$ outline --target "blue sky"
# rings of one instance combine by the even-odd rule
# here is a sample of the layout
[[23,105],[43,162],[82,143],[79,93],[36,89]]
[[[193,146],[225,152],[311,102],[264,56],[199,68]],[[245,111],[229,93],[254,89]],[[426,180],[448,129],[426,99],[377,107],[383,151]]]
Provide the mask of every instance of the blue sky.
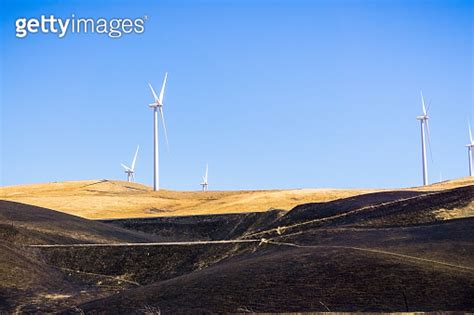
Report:
[[[430,181],[438,181],[441,172],[444,179],[467,176],[467,121],[474,119],[473,69],[473,1],[451,1],[79,1],[1,1],[1,184],[6,185],[82,179],[125,179],[120,163],[130,163],[137,145],[141,146],[136,173],[137,182],[152,185],[152,112],[146,105],[153,100],[146,83],[151,82],[158,89],[165,71],[170,72],[164,106],[170,145],[169,153],[161,140],[161,184],[164,189],[197,190],[205,165],[209,163],[209,188],[218,190],[323,187],[402,187],[422,184],[419,123],[415,118],[421,111],[420,88],[431,103],[430,116],[433,161],[429,161]],[[20,17],[39,17],[42,13],[67,18],[74,14],[79,17],[132,18],[148,16],[143,35],[131,34],[118,39],[92,34],[70,34],[61,40],[50,34],[34,34],[22,39],[15,38],[15,20]]]

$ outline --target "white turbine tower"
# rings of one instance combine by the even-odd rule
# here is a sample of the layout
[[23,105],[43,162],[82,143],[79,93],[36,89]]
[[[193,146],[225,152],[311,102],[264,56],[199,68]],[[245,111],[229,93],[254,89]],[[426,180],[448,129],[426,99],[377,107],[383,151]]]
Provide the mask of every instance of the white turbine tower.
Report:
[[165,73],[164,81],[163,82],[159,97],[158,97],[153,88],[149,82],[149,86],[152,92],[154,99],[154,103],[150,104],[149,103],[149,107],[153,109],[154,113],[154,178],[153,187],[155,191],[159,190],[159,153],[158,130],[158,112],[160,114],[163,126],[166,143],[168,147],[168,141],[165,122],[163,112],[163,106],[164,92],[167,80],[167,73]]
[[426,152],[426,143],[427,141],[429,146],[430,144],[430,150],[431,150],[429,130],[429,127],[428,122],[429,118],[425,104],[424,99],[422,92],[420,92],[421,96],[422,106],[423,115],[419,116],[416,117],[417,120],[420,120],[421,126],[421,133],[422,155],[422,161],[423,181],[423,185],[428,185],[428,170]]
[[208,164],[206,164],[206,168],[205,175],[202,177],[203,181],[200,185],[202,186],[202,190],[203,192],[208,190]]
[[125,169],[125,173],[127,174],[127,181],[129,182],[133,182],[135,179],[134,175],[135,171],[135,166],[138,153],[139,149],[139,147],[138,145],[132,162],[131,167],[129,167],[123,164],[121,164],[124,169]]
[[472,136],[471,127],[469,123],[468,127],[469,133],[469,139],[470,143],[466,145],[466,146],[468,150],[468,160],[469,176],[473,176],[472,159],[472,151],[474,147],[474,141]]

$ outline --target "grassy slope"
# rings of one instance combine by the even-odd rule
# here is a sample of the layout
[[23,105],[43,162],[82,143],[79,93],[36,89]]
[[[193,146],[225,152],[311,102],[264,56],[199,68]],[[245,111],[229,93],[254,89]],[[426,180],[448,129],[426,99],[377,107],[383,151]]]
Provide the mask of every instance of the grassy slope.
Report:
[[[324,202],[376,191],[367,189],[305,189],[283,190],[241,191],[210,191],[206,193],[198,192],[172,191],[163,190],[155,193],[148,187],[140,184],[115,181],[102,180],[100,181],[81,181],[39,184],[5,187],[0,188],[0,198],[48,208],[91,219],[101,219],[168,216],[234,213],[265,211],[271,208],[288,210],[297,205],[312,202]],[[464,178],[453,181],[445,182],[425,187],[412,188],[411,190],[423,191],[430,190],[441,190],[465,185],[474,184],[474,179]]]
[[310,202],[332,200],[351,196],[366,192],[369,190],[308,189],[292,190],[244,191],[235,191],[183,192],[162,190],[158,192],[152,191],[149,187],[135,183],[101,180],[103,181],[84,181],[40,184],[6,187],[0,188],[1,199],[15,201],[44,207],[91,219],[170,216],[204,214],[214,214],[265,211],[270,208],[289,209],[299,204]]

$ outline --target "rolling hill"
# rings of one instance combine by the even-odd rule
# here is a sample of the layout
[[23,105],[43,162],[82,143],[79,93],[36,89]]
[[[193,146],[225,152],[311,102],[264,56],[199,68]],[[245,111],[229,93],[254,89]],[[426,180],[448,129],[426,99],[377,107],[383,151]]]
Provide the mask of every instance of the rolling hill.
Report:
[[91,219],[102,219],[169,216],[232,213],[266,211],[271,208],[284,209],[288,210],[299,204],[314,201],[326,201],[356,195],[369,190],[310,189],[254,191],[211,191],[204,193],[198,191],[192,192],[162,190],[155,192],[148,187],[140,184],[120,181],[98,180],[96,181],[84,181],[40,184],[6,187],[0,188],[1,199],[19,202],[48,208]]
[[[446,311],[474,311],[474,198],[474,183],[472,179],[462,179],[421,188],[370,191],[316,190],[229,192],[153,192],[141,185],[110,181],[61,183],[3,188],[7,200],[0,201],[0,312],[57,312],[69,314],[95,313],[118,314],[142,314],[160,311],[164,313],[288,312],[344,311],[357,312]],[[69,211],[94,216],[108,214],[108,220],[93,220],[64,213]],[[194,243],[196,240],[251,240],[247,243]],[[54,210],[22,203],[18,201],[58,205]],[[30,244],[60,244],[62,247],[29,247]],[[284,210],[264,211],[282,204],[290,205]],[[250,208],[260,208],[261,212],[246,211],[247,202]],[[144,218],[132,217],[152,209]],[[181,241],[177,244],[146,243]],[[111,246],[118,243],[127,243],[123,246]],[[82,243],[103,244],[86,246]],[[123,218],[127,214],[133,218]]]
[[[474,304],[471,298],[474,294],[474,215],[474,186],[446,185],[443,190],[395,191],[371,193],[323,203],[312,203],[298,206],[257,231],[243,231],[240,237],[248,238],[265,237],[265,241],[258,245],[242,246],[230,256],[224,250],[225,258],[206,268],[122,292],[116,295],[77,306],[85,312],[114,312],[141,313],[146,309],[159,310],[166,313],[284,312],[347,311],[351,312],[450,311],[473,311]],[[161,220],[155,227],[155,231],[160,231]],[[179,233],[177,224],[174,232]]]
[[[289,210],[297,205],[318,202],[325,202],[372,192],[380,191],[380,189],[307,189],[281,190],[239,191],[211,191],[204,193],[197,191],[193,192],[161,190],[157,192],[152,191],[148,186],[120,181],[96,180],[94,181],[84,181],[62,182],[5,187],[0,188],[0,199],[13,201],[48,208],[86,218],[94,219],[135,218],[191,215],[255,212],[266,211],[270,209],[276,209]],[[417,187],[406,189],[416,191],[441,190],[474,184],[474,180],[470,177],[451,181],[444,182],[424,187]]]
[[3,240],[23,245],[36,244],[57,244],[80,243],[101,243],[124,242],[147,242],[157,240],[152,235],[129,230],[95,221],[89,220],[60,212],[40,207],[28,205],[10,201],[0,200],[0,234]]
[[[81,218],[44,208],[8,201],[0,200],[0,313],[5,310],[12,312],[22,305],[36,305],[38,301],[45,300],[54,305],[58,298],[63,301],[66,296],[72,304],[80,294],[87,296],[92,295],[102,296],[104,292],[93,288],[81,293],[84,289],[84,283],[78,284],[61,270],[48,263],[43,254],[39,250],[26,246],[32,244],[59,244],[92,243],[141,242],[148,242],[156,240],[155,236]],[[37,312],[35,308],[30,309],[26,308],[22,311]]]

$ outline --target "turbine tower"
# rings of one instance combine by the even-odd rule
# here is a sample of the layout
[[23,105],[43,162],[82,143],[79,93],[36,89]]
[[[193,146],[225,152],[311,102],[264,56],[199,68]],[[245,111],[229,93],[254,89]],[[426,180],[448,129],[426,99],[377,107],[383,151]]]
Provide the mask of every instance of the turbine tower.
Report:
[[125,166],[127,165],[121,164],[121,166],[125,169],[125,173],[127,174],[127,181],[130,182],[134,182],[135,178],[134,176],[135,170],[135,166],[138,153],[139,149],[139,147],[138,145],[132,162],[131,167]]
[[470,143],[466,145],[466,146],[468,150],[468,160],[469,176],[473,176],[472,159],[472,151],[474,147],[474,141],[472,136],[471,127],[469,123],[468,127],[469,133],[469,139]]
[[150,104],[149,103],[149,107],[153,109],[154,119],[154,178],[153,187],[154,191],[159,191],[159,153],[158,130],[158,111],[160,115],[163,125],[165,140],[168,147],[168,141],[165,122],[163,112],[163,104],[164,92],[167,80],[167,73],[165,73],[164,81],[163,82],[159,97],[158,97],[153,88],[149,82],[149,86],[152,92],[154,99],[154,103]]
[[208,164],[206,164],[206,168],[205,175],[202,177],[203,181],[200,185],[202,186],[202,191],[204,192],[208,190]]
[[[430,141],[429,131],[429,127],[428,122],[429,118],[425,104],[424,99],[422,92],[420,92],[421,96],[422,106],[423,115],[419,116],[416,117],[417,120],[420,120],[421,128],[421,134],[422,156],[422,163],[423,181],[423,185],[428,185],[428,170],[426,152],[426,140]],[[431,145],[430,148],[431,150]]]

